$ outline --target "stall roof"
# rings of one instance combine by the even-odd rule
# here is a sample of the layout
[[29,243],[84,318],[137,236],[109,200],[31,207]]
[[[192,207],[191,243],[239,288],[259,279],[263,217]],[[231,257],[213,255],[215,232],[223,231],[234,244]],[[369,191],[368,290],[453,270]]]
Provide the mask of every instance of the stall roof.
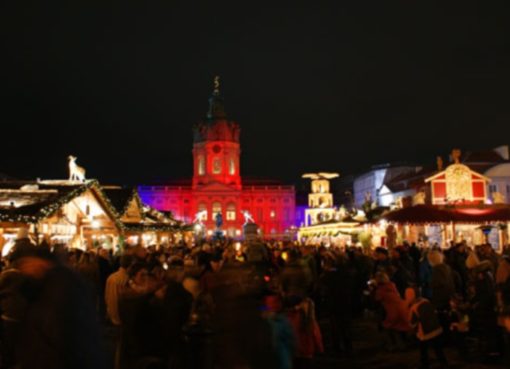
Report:
[[510,206],[504,205],[483,205],[470,207],[468,206],[448,206],[418,205],[417,206],[409,207],[386,213],[383,217],[386,221],[405,224],[446,223],[474,223],[501,222],[510,222]]
[[[63,206],[82,194],[88,190],[93,189],[94,193],[97,197],[118,227],[121,229],[122,225],[118,219],[118,214],[116,210],[104,193],[96,180],[89,180],[84,183],[73,183],[58,180],[60,181],[27,181],[23,182],[19,181],[0,184],[0,198],[6,199],[11,199],[15,206],[0,206],[0,221],[13,222],[34,223],[51,216]],[[19,201],[18,207],[15,203]]]

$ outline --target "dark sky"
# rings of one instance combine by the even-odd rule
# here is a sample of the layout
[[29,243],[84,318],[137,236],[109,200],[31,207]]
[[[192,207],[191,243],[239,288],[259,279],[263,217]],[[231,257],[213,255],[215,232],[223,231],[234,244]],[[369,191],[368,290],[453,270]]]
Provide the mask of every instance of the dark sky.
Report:
[[268,7],[257,1],[209,1],[203,5],[189,1],[4,1],[0,7],[1,42],[0,63],[0,171],[14,176],[51,178],[66,176],[66,156],[73,153],[91,176],[109,182],[144,183],[159,177],[179,178],[191,176],[191,126],[205,115],[214,75],[220,75],[228,115],[242,125],[243,175],[296,180],[304,171],[327,170],[345,174],[358,172],[375,163],[402,160],[434,163],[436,154],[446,154],[451,148],[476,149],[510,143],[510,26],[508,9],[489,1],[315,1],[299,7],[296,2],[272,1]]

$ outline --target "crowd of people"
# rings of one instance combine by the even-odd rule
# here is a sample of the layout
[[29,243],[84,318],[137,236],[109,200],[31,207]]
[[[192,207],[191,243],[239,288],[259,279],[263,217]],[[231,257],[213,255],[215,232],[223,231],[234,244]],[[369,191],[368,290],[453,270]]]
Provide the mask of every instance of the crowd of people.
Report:
[[[462,359],[504,360],[510,328],[510,258],[496,253],[489,244],[472,249],[462,242],[444,250],[407,244],[390,249],[380,247],[370,251],[355,247],[300,246],[292,242],[264,242],[249,234],[242,243],[224,239],[203,241],[191,247],[182,244],[167,248],[127,246],[117,252],[99,248],[87,251],[66,249],[65,245],[35,245],[27,237],[19,239],[6,259],[0,276],[1,342],[1,368],[112,368],[119,369],[157,368],[311,368],[315,366],[314,358],[325,351],[346,356],[355,354],[352,322],[371,310],[383,338],[381,349],[397,352],[419,348],[421,367],[427,368],[430,363],[428,350],[432,347],[440,367],[448,367],[445,347],[454,347]],[[112,350],[106,348],[105,331],[110,332]]]

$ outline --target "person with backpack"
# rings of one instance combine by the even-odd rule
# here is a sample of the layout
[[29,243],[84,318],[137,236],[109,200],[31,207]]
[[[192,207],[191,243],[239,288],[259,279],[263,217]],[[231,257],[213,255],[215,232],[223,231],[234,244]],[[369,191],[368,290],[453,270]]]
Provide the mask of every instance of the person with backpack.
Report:
[[443,329],[439,321],[435,306],[429,300],[417,296],[416,291],[409,287],[405,292],[405,299],[409,307],[409,323],[414,327],[419,344],[420,350],[420,368],[429,368],[430,365],[428,352],[430,347],[432,347],[440,364],[440,368],[447,368],[448,366],[446,357],[443,351],[443,345],[442,341]]

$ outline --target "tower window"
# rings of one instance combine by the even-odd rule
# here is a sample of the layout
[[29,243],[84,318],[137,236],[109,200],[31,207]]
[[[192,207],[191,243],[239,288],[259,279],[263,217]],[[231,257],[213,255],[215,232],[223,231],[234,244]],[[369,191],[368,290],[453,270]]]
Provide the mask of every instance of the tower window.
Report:
[[200,176],[205,175],[205,159],[202,155],[198,157],[198,173]]
[[229,162],[229,173],[230,175],[234,175],[236,171],[235,164],[235,159],[233,158],[231,158]]
[[222,163],[220,158],[218,157],[217,157],[213,159],[213,166],[212,170],[213,174],[220,174],[222,171]]

